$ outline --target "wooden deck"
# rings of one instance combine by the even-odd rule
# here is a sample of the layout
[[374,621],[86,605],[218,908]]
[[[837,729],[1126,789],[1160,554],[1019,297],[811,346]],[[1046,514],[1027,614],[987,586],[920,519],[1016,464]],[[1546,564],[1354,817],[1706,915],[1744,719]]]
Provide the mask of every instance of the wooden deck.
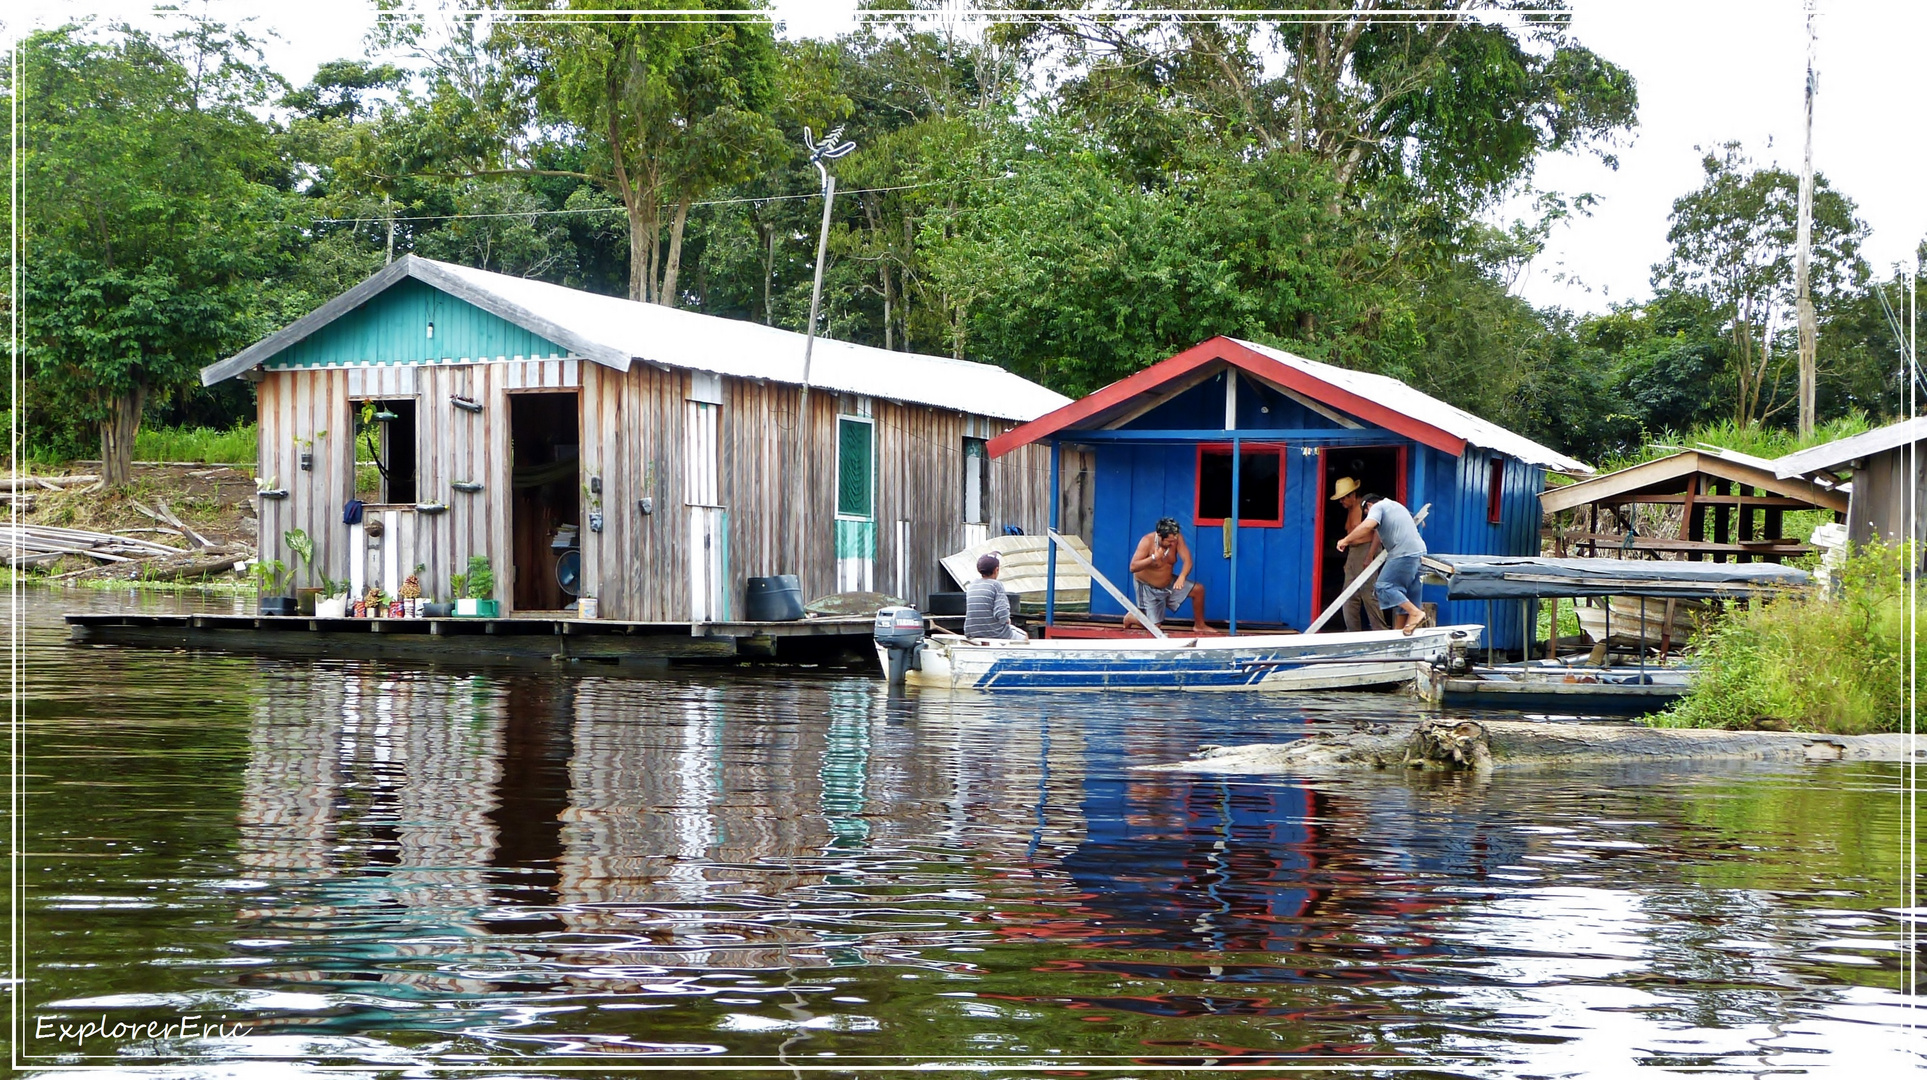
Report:
[[637,663],[658,665],[671,661],[725,661],[748,659],[825,663],[875,663],[870,647],[873,620],[871,616],[815,618],[785,622],[654,623],[580,619],[524,614],[500,618],[326,619],[307,616],[108,614],[65,615],[72,643],[216,651],[301,658],[383,659],[475,665],[557,662]]

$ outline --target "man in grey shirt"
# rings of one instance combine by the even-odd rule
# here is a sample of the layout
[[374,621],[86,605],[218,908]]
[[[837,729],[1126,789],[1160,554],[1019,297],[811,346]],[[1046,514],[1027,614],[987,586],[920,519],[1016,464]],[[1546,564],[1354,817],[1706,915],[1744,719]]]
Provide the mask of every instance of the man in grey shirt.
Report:
[[963,636],[975,639],[1029,640],[1023,630],[1012,625],[1010,615],[1010,595],[1001,581],[997,580],[1001,567],[1001,559],[995,552],[982,555],[976,564],[981,578],[965,586],[966,607]]
[[1366,516],[1359,525],[1338,542],[1337,547],[1341,552],[1351,545],[1370,542],[1375,533],[1386,552],[1386,559],[1374,589],[1375,598],[1381,608],[1398,608],[1401,614],[1400,629],[1408,636],[1425,623],[1425,613],[1416,602],[1421,558],[1428,550],[1409,511],[1398,502],[1373,494],[1365,497]]

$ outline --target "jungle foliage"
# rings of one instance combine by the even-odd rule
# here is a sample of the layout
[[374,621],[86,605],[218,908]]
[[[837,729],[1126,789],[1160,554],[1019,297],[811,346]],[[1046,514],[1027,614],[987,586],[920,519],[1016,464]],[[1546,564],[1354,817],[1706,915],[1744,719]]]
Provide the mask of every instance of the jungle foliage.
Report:
[[[0,90],[22,102],[29,421],[37,453],[131,452],[137,422],[226,429],[252,413],[245,383],[200,388],[194,371],[293,320],[406,252],[656,303],[801,330],[806,317],[820,200],[799,136],[840,125],[859,150],[840,160],[821,331],[846,340],[993,362],[1076,396],[1215,334],[1241,335],[1344,366],[1382,372],[1584,459],[1624,455],[1656,433],[1727,421],[1740,428],[1788,426],[1794,353],[1787,304],[1792,179],[1725,146],[1708,155],[1705,183],[1675,204],[1671,257],[1655,270],[1653,298],[1587,318],[1531,307],[1510,289],[1562,220],[1590,210],[1586,196],[1541,193],[1526,221],[1499,222],[1549,152],[1612,153],[1634,127],[1638,94],[1627,72],[1578,43],[1544,0],[1333,3],[1328,21],[1154,16],[1135,0],[1027,2],[1005,23],[948,19],[932,0],[878,1],[859,29],[834,41],[784,41],[751,1],[478,0],[468,10],[386,17],[362,57],[329,62],[298,88],[266,69],[247,34],[201,17],[167,38],[93,21],[27,36]],[[1816,199],[1821,416],[1890,417],[1905,399],[1890,312],[1905,309],[1898,270],[1882,281],[1862,262],[1852,200],[1821,182]],[[1515,8],[1520,18],[1457,18],[1441,10]]]
[[1844,564],[1836,588],[1804,598],[1757,602],[1745,609],[1733,611],[1708,630],[1698,649],[1699,674],[1691,693],[1660,719],[1672,725],[1740,729],[1763,727],[1844,734],[1905,731],[1911,673],[1927,663],[1927,637],[1913,632],[1911,620],[1927,593],[1918,574],[1919,552],[1914,546],[1873,544],[1855,551]]

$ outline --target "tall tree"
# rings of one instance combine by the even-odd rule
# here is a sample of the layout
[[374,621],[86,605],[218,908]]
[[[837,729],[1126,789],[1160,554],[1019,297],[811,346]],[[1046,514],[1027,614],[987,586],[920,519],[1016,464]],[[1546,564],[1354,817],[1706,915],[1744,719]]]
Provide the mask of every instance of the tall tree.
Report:
[[281,221],[289,175],[276,150],[273,130],[253,113],[283,87],[259,65],[259,54],[245,35],[204,19],[165,39],[119,25],[99,34],[83,23],[29,35],[7,73],[7,90],[20,100],[25,259],[24,345],[42,409],[97,428],[106,484],[129,482],[134,438],[150,398],[170,396],[191,383],[197,368],[245,344],[259,329],[259,283],[297,242]]
[[[1654,268],[1654,287],[1695,294],[1707,300],[1730,334],[1734,424],[1743,428],[1773,416],[1797,400],[1785,392],[1788,367],[1795,357],[1775,339],[1788,327],[1794,308],[1795,249],[1800,178],[1783,168],[1755,168],[1738,143],[1728,143],[1703,158],[1704,181],[1700,187],[1674,201],[1668,238],[1673,248],[1667,260]],[[1828,307],[1847,290],[1865,282],[1869,271],[1859,252],[1866,228],[1854,215],[1855,204],[1818,176],[1814,177],[1810,287],[1819,307]]]
[[[769,115],[778,83],[778,57],[770,25],[757,4],[725,0],[653,0],[645,5],[626,0],[505,0],[486,40],[494,83],[442,77],[436,95],[497,113],[493,120],[468,126],[498,136],[486,155],[470,161],[472,175],[570,176],[599,186],[622,204],[630,227],[629,298],[674,305],[679,301],[682,246],[691,207],[714,188],[753,177],[782,146],[783,136]],[[542,168],[531,159],[543,143],[561,140],[583,150],[576,169]]]

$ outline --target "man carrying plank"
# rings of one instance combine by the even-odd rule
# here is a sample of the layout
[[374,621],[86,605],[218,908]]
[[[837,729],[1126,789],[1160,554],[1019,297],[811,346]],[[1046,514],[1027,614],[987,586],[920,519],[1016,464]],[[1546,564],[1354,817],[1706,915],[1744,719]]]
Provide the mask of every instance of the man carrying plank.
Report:
[[1400,630],[1408,636],[1426,622],[1425,613],[1413,599],[1417,594],[1421,558],[1428,551],[1411,514],[1402,504],[1372,493],[1361,501],[1367,513],[1359,525],[1337,542],[1337,549],[1342,552],[1352,545],[1367,544],[1375,536],[1385,548],[1386,559],[1374,588],[1375,601],[1382,609],[1398,608],[1401,614]]

